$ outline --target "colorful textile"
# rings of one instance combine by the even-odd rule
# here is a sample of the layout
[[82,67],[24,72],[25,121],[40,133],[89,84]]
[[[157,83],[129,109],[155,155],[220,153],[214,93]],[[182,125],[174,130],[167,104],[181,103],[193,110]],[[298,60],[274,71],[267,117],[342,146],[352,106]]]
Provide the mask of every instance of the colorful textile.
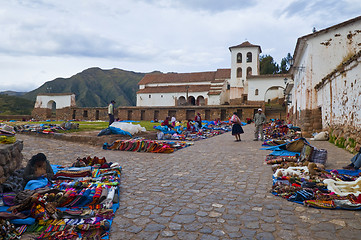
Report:
[[181,141],[173,142],[167,141],[145,140],[141,140],[132,139],[128,140],[118,140],[114,141],[111,145],[107,145],[109,144],[104,142],[103,149],[108,150],[115,150],[126,151],[141,152],[164,153],[171,153],[179,149],[192,145],[192,143],[188,142]]

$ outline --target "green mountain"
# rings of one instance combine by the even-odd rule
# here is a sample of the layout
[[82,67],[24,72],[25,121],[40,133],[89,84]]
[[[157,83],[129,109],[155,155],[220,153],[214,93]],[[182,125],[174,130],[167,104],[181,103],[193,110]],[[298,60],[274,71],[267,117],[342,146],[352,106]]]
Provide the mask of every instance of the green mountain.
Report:
[[26,99],[14,96],[10,96],[5,94],[0,94],[0,115],[30,115],[34,107],[35,101],[33,101]]
[[116,106],[136,106],[136,93],[138,89],[138,82],[144,77],[145,73],[137,73],[119,69],[103,70],[99,68],[90,68],[69,78],[57,78],[51,81],[48,81],[38,88],[23,95],[24,98],[34,101],[36,100],[36,96],[41,93],[74,93],[76,96],[76,105],[79,107],[106,107],[112,99],[116,101]]

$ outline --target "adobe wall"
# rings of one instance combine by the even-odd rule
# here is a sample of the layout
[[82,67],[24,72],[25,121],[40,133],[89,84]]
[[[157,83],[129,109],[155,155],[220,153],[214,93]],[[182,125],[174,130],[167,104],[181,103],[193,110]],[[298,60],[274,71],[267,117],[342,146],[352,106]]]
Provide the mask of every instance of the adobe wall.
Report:
[[[239,105],[205,106],[188,106],[166,107],[121,107],[115,108],[115,119],[119,118],[121,120],[133,120],[137,121],[141,120],[150,121],[156,118],[159,120],[163,120],[168,116],[175,116],[177,120],[184,121],[188,119],[194,119],[195,115],[199,112],[204,120],[216,120],[214,119],[226,120],[232,116],[233,112],[237,112],[241,119],[244,120],[247,118],[253,118],[255,110],[264,106],[255,104],[253,105]],[[107,107],[99,108],[90,108],[68,107],[69,108],[57,109],[56,112],[56,116],[51,116],[51,110],[49,109],[38,108],[33,110],[33,117],[38,120],[54,119],[55,120],[70,120],[74,119],[79,120],[100,120],[107,121],[108,119]]]

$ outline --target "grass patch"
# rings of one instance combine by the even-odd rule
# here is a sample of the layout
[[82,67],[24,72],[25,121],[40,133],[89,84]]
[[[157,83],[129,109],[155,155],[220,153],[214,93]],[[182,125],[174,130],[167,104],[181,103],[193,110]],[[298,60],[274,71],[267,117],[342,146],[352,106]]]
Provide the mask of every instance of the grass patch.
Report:
[[[59,131],[57,132],[64,133],[74,132],[89,131],[94,131],[98,130],[99,131],[108,127],[108,122],[106,121],[72,121],[72,123],[78,123],[79,125],[79,129],[74,129],[63,131]],[[65,121],[49,121],[29,122],[23,122],[19,121],[17,122],[7,122],[6,124],[13,126],[18,125],[46,124],[50,124],[59,125]],[[152,131],[154,130],[153,126],[158,126],[161,124],[159,123],[153,123],[149,121],[142,121],[138,122],[131,123],[135,125],[139,124],[143,127],[145,127],[147,131]]]

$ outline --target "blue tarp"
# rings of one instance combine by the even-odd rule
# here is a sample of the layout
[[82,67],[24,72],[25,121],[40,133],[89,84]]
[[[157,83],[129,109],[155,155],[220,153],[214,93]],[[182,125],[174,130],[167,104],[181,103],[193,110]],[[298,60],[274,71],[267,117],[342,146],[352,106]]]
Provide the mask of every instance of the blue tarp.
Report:
[[122,129],[111,126],[109,126],[109,128],[113,134],[129,135],[131,138],[132,136],[129,132],[122,130]]

